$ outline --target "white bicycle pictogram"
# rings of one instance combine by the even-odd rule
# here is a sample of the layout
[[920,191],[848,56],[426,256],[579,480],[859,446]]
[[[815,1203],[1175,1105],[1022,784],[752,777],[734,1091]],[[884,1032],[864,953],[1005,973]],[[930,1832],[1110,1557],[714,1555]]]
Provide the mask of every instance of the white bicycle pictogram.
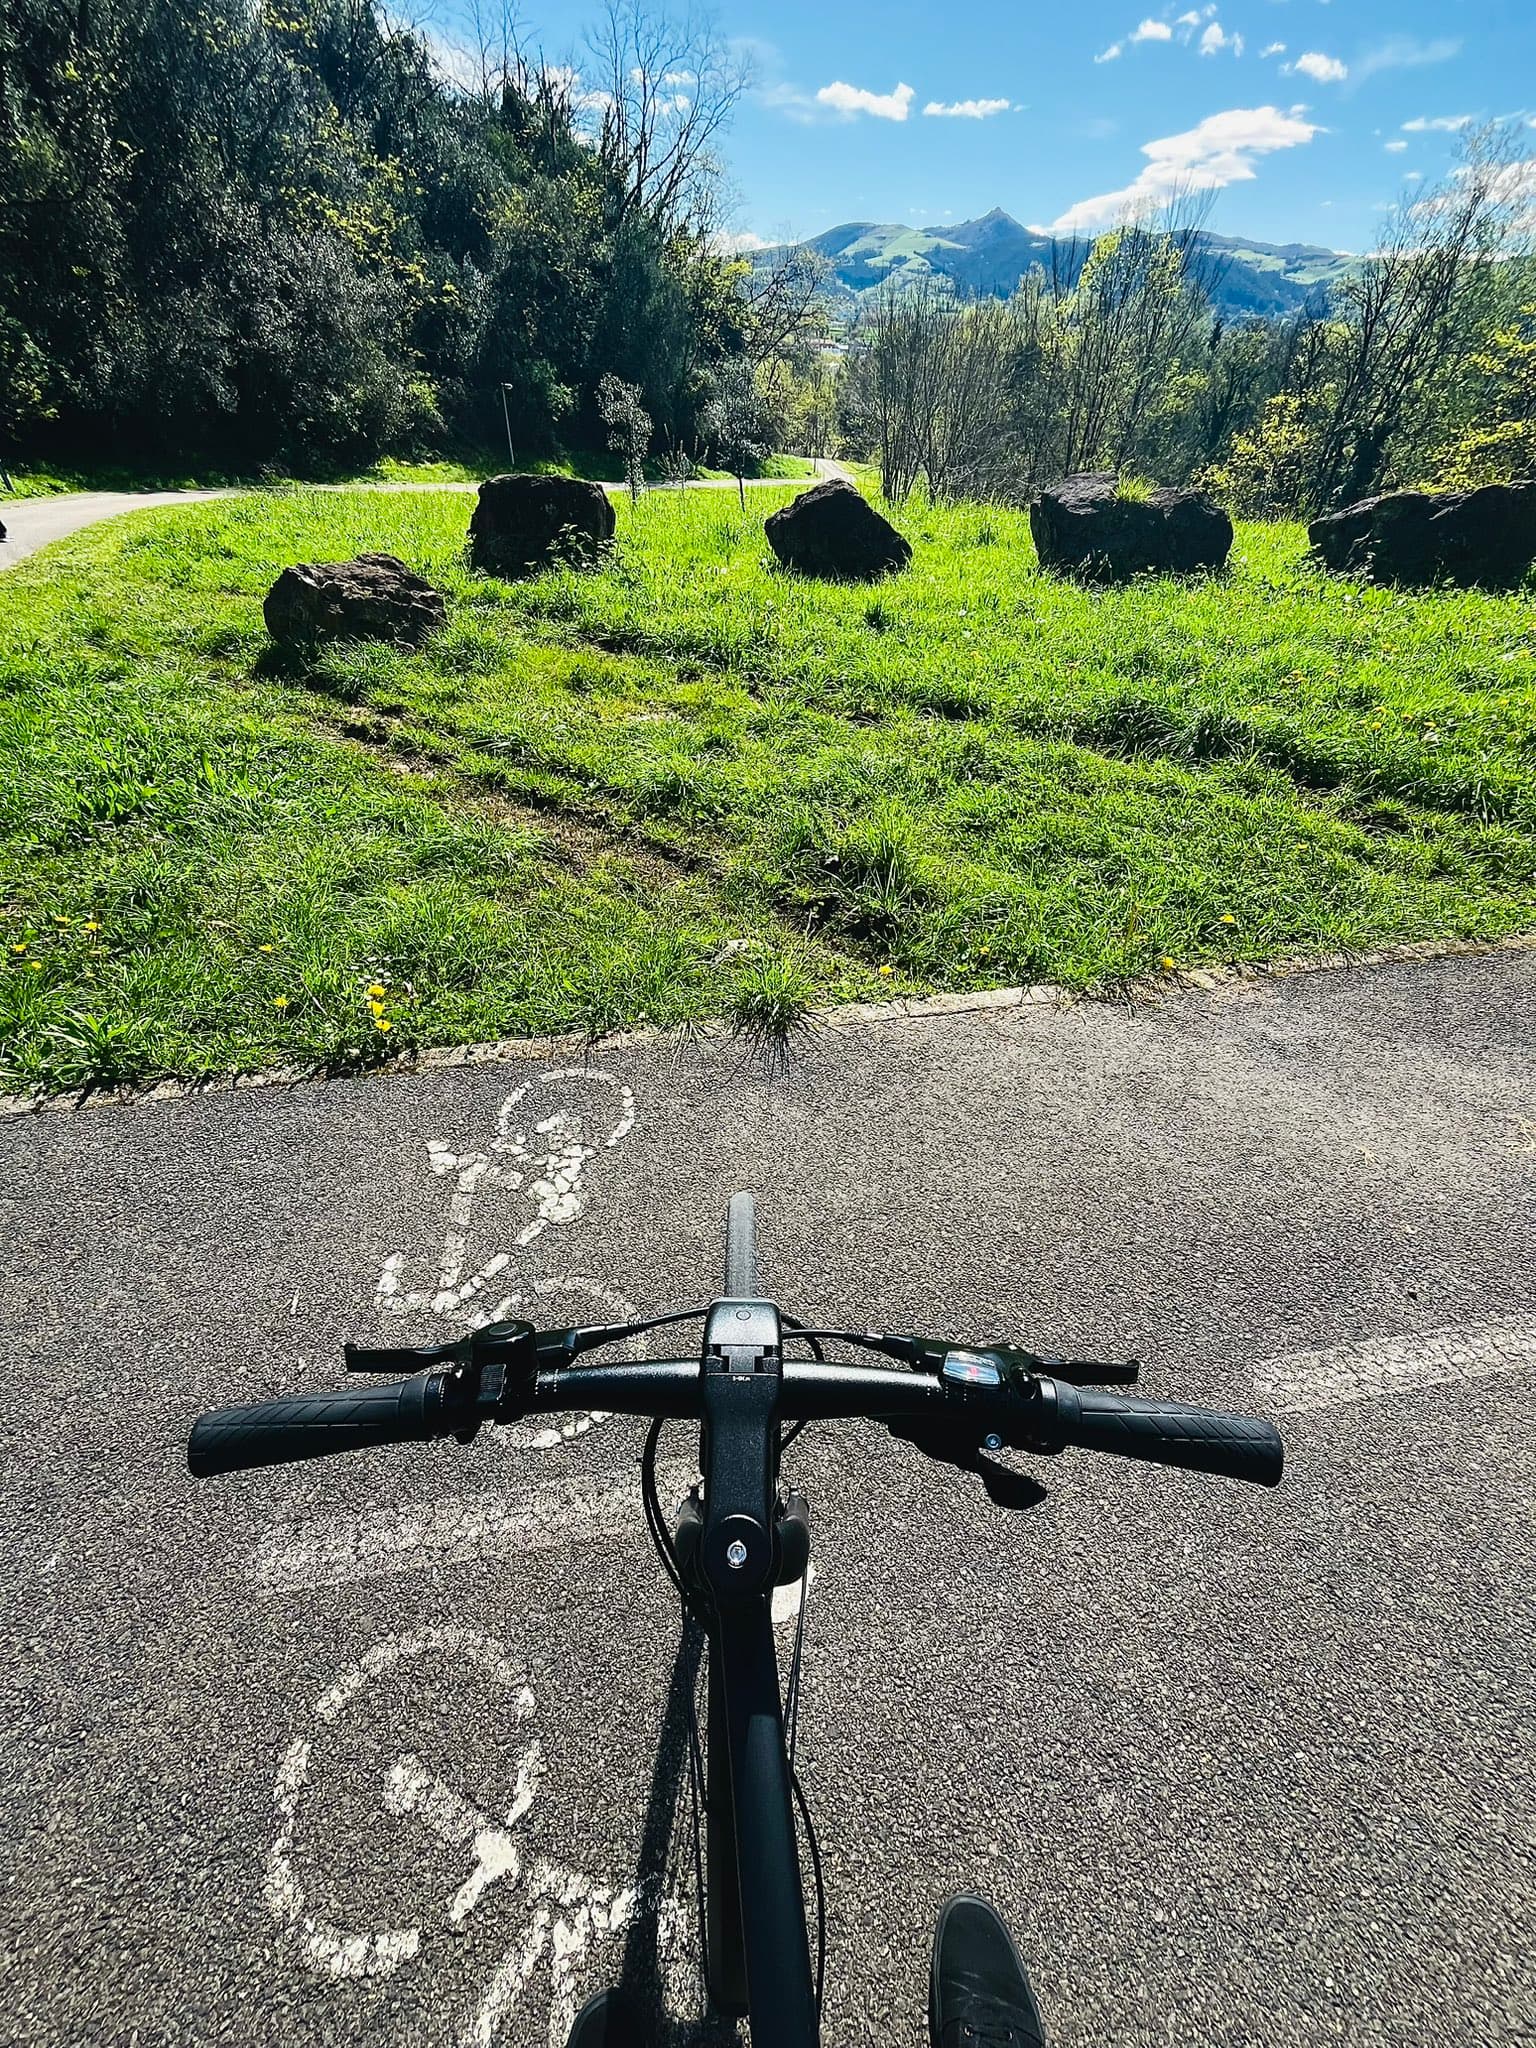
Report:
[[[619,1320],[633,1318],[635,1308],[623,1296],[592,1277],[574,1273],[548,1274],[531,1279],[519,1275],[516,1259],[548,1232],[573,1223],[585,1213],[591,1197],[586,1183],[591,1162],[618,1148],[633,1127],[637,1112],[632,1090],[607,1070],[583,1067],[551,1069],[512,1092],[502,1103],[488,1150],[458,1153],[436,1139],[427,1145],[431,1173],[454,1181],[447,1224],[434,1281],[417,1287],[408,1284],[408,1253],[387,1256],[374,1292],[376,1308],[385,1315],[432,1315],[469,1330],[509,1318],[554,1295],[582,1297],[600,1303],[605,1314]],[[511,1249],[500,1248],[472,1269],[469,1251],[472,1226],[484,1227],[485,1196],[498,1193],[509,1197],[515,1222],[518,1204],[529,1211],[513,1233]],[[547,1449],[585,1434],[607,1418],[601,1411],[586,1411],[554,1427],[513,1426],[496,1432],[507,1445],[521,1449]],[[629,1355],[643,1356],[642,1340],[635,1340]]]
[[[659,1875],[619,1888],[529,1850],[521,1831],[540,1789],[544,1767],[541,1743],[531,1729],[517,1762],[514,1792],[504,1812],[489,1813],[440,1776],[414,1751],[404,1748],[383,1770],[376,1794],[384,1814],[415,1823],[466,1862],[466,1874],[440,1908],[438,1929],[458,1933],[493,1892],[505,1913],[513,1893],[522,1922],[481,1991],[472,2019],[458,2037],[464,2048],[491,2048],[543,1960],[549,1960],[549,2048],[562,2048],[574,2020],[583,1965],[589,1949],[603,1937],[625,1932],[636,1920],[654,1918],[656,1948],[669,1996],[687,1999],[692,1916],[684,1903],[665,1891]],[[535,1717],[535,1697],[524,1672],[501,1643],[470,1628],[449,1624],[390,1636],[371,1648],[312,1704],[309,1730],[291,1739],[280,1759],[273,1792],[277,1829],[266,1859],[265,1898],[306,1968],[338,1980],[389,1976],[423,1959],[426,1923],[360,1929],[338,1923],[319,1908],[302,1867],[315,1853],[298,1849],[301,1816],[317,1756],[323,1761],[329,1737],[371,1683],[425,1659],[473,1667],[499,1691],[512,1722],[525,1728]]]

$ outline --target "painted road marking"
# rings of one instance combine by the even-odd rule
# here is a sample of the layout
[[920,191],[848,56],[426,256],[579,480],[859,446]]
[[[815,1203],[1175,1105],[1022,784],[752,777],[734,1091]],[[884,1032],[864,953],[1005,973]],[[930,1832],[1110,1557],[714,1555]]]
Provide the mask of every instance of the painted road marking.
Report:
[[470,1847],[474,1868],[449,1905],[450,1924],[460,1926],[491,1884],[507,1878],[515,1882],[521,1871],[521,1857],[510,1831],[529,1812],[542,1772],[542,1754],[536,1740],[522,1759],[513,1802],[502,1824],[456,1792],[412,1754],[399,1758],[385,1776],[382,1799],[385,1810],[395,1816],[413,1815],[447,1847]]
[[[513,1251],[499,1250],[467,1276],[469,1233],[479,1199],[487,1189],[522,1195],[534,1212],[514,1234],[514,1250],[524,1251],[550,1228],[571,1223],[584,1213],[589,1199],[581,1183],[588,1163],[618,1146],[633,1128],[636,1112],[633,1092],[609,1071],[591,1068],[552,1069],[511,1093],[502,1103],[488,1151],[458,1154],[437,1140],[427,1141],[432,1174],[455,1179],[435,1286],[412,1288],[405,1284],[406,1253],[386,1257],[374,1297],[381,1312],[401,1315],[429,1313],[473,1327],[507,1317],[516,1296],[493,1306],[490,1293],[512,1266]],[[605,1135],[588,1143],[591,1110],[582,1097],[608,1091],[599,1121],[607,1126]],[[536,1122],[525,1113],[525,1103],[536,1088],[559,1104]]]
[[[418,1926],[366,1931],[344,1928],[311,1906],[299,1870],[294,1843],[303,1796],[309,1785],[316,1738],[334,1724],[370,1682],[404,1663],[435,1655],[477,1666],[508,1694],[512,1719],[525,1722],[534,1712],[534,1696],[522,1672],[499,1643],[467,1627],[448,1625],[396,1635],[375,1645],[327,1689],[313,1704],[314,1733],[293,1738],[280,1758],[273,1790],[278,1827],[267,1856],[264,1890],[269,1911],[292,1935],[307,1966],[340,1979],[390,1975],[419,1954],[423,1930]],[[536,1740],[520,1759],[516,1792],[526,1813],[540,1769]],[[454,1904],[465,1896],[461,1887]]]
[[1256,1365],[1253,1378],[1255,1395],[1266,1411],[1275,1414],[1302,1414],[1421,1389],[1472,1382],[1536,1367],[1536,1316],[1505,1323],[1478,1322],[1415,1335],[1364,1342],[1293,1354]]
[[[644,1527],[638,1470],[599,1476],[546,1474],[535,1489],[515,1496],[502,1491],[454,1495],[349,1515],[272,1523],[265,1529],[245,1570],[246,1581],[268,1594],[288,1593],[423,1570],[461,1566],[481,1558],[520,1554],[638,1533]],[[697,1475],[693,1460],[666,1460],[658,1467],[658,1484],[664,1507],[681,1500]]]
[[[675,2010],[686,2010],[693,1983],[690,1913],[685,1903],[667,1892],[659,1872],[623,1888],[610,1887],[541,1855],[527,1860],[514,1832],[532,1809],[544,1773],[541,1745],[535,1736],[519,1759],[513,1797],[504,1816],[489,1814],[409,1751],[396,1758],[383,1775],[380,1798],[385,1813],[414,1820],[446,1846],[464,1853],[471,1868],[446,1905],[446,1926],[458,1931],[492,1887],[521,1888],[528,1916],[483,1988],[468,2029],[459,2036],[466,2048],[490,2048],[547,1952],[550,1972],[549,2044],[563,2048],[577,2010],[579,1968],[594,1939],[627,1929],[638,1919],[652,1919],[664,1990]],[[403,1663],[428,1658],[477,1667],[507,1692],[514,1722],[531,1720],[536,1701],[520,1667],[497,1641],[459,1625],[392,1636],[374,1646],[313,1702],[311,1731],[293,1738],[280,1758],[273,1792],[278,1828],[267,1861],[265,1892],[268,1909],[293,1938],[304,1966],[337,1980],[387,1976],[422,1957],[421,1925],[370,1930],[341,1927],[312,1906],[299,1873],[294,1841],[317,1747],[370,1683]]]

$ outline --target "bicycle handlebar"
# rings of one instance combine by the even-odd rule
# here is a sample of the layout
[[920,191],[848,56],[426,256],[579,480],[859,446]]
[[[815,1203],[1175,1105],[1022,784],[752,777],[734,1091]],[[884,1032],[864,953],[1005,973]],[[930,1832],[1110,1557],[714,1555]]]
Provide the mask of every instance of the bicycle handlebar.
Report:
[[[1008,1372],[989,1385],[956,1385],[939,1372],[793,1360],[783,1363],[779,1412],[786,1421],[862,1417],[903,1426],[920,1445],[925,1431],[950,1443],[968,1437],[978,1450],[1009,1448],[1047,1456],[1073,1445],[1274,1487],[1283,1475],[1283,1447],[1274,1425],[1256,1418],[1081,1389],[1052,1376]],[[702,1371],[698,1359],[541,1366],[514,1390],[488,1368],[478,1383],[461,1368],[436,1366],[392,1384],[223,1409],[200,1416],[188,1447],[189,1468],[197,1476],[453,1434],[468,1442],[483,1421],[512,1421],[527,1413],[593,1408],[652,1417],[699,1418],[703,1409]]]
[[448,1417],[444,1394],[446,1373],[428,1370],[391,1384],[267,1401],[206,1412],[197,1418],[188,1445],[188,1468],[197,1477],[451,1434],[457,1425]]
[[1270,1487],[1278,1485],[1283,1473],[1283,1444],[1274,1425],[1260,1418],[1085,1390],[1043,1377],[1037,1384],[1041,1415],[1036,1449],[1049,1453],[1069,1445],[1110,1452],[1121,1456],[1225,1476]]

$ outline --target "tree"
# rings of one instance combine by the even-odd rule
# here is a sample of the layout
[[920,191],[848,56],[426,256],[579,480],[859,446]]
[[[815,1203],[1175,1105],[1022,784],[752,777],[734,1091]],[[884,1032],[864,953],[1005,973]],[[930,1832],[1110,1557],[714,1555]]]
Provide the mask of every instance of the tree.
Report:
[[632,502],[636,504],[643,483],[645,461],[649,451],[653,427],[652,419],[643,407],[641,390],[610,372],[603,375],[598,388],[598,411],[608,431],[608,447],[621,455]]
[[770,454],[774,444],[774,417],[760,390],[751,362],[744,358],[733,358],[721,367],[713,395],[704,406],[700,420],[702,434],[722,465],[736,477],[743,513],[746,508],[744,481],[747,470],[755,471]]
[[211,0],[14,0],[0,11],[0,316],[24,329],[31,354],[0,365],[14,370],[4,423],[20,454],[64,461],[207,462],[231,469],[352,464],[387,447],[500,438],[503,390],[517,446],[552,451],[561,422],[601,442],[595,388],[606,370],[636,385],[674,444],[692,441],[714,366],[740,347],[746,313],[738,266],[710,245],[715,173],[711,148],[743,82],[729,46],[708,26],[629,8],[609,17],[615,93],[519,47],[513,26],[480,22],[478,56],[423,38],[377,0],[284,0],[281,7]]
[[1438,461],[1436,481],[1457,489],[1536,476],[1536,302],[1519,304],[1506,324],[1498,325],[1467,359],[1465,383],[1469,393],[1468,415],[1453,442]]
[[1339,288],[1334,305],[1299,356],[1294,390],[1318,393],[1316,439],[1305,485],[1306,509],[1320,510],[1354,501],[1376,490],[1429,438],[1435,393],[1454,381],[1478,345],[1498,296],[1502,264],[1528,250],[1533,227],[1532,176],[1516,123],[1474,131],[1463,138],[1462,160],[1442,185],[1393,215],[1367,261]]
[[738,42],[726,37],[709,14],[693,12],[678,21],[645,0],[610,0],[602,23],[590,39],[591,76],[584,95],[601,110],[597,146],[623,218],[642,212],[666,234],[702,235],[714,226],[716,170],[710,148],[751,81],[751,67]]

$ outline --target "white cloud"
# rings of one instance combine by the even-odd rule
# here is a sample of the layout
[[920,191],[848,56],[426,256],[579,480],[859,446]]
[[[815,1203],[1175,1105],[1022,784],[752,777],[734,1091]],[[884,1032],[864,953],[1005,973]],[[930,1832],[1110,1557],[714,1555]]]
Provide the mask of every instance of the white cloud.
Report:
[[722,232],[712,237],[712,245],[718,254],[749,254],[767,249],[777,245],[767,239],[749,230],[734,233]]
[[1398,139],[1384,143],[1384,148],[1387,153],[1401,153],[1406,151],[1409,146],[1406,141]]
[[1065,211],[1052,225],[1059,232],[1091,231],[1138,213],[1153,211],[1185,192],[1216,189],[1255,177],[1254,158],[1310,142],[1321,129],[1298,114],[1269,106],[1252,109],[1234,109],[1206,117],[1194,129],[1142,145],[1147,162],[1129,186],[1080,201]]
[[833,110],[846,119],[862,113],[876,118],[899,122],[906,121],[915,94],[913,88],[903,83],[898,84],[890,94],[879,94],[839,81],[834,81],[818,90],[815,96],[818,103]]
[[924,116],[931,117],[981,120],[1010,110],[1012,103],[1006,98],[974,98],[951,103],[929,102],[923,108]]
[[1286,54],[1287,46],[1284,41],[1273,41],[1264,47],[1259,54],[1262,59]]
[[1392,35],[1365,53],[1355,64],[1354,71],[1357,83],[1381,70],[1425,67],[1448,61],[1458,54],[1462,46],[1461,38],[1436,38],[1424,43],[1412,35]]
[[1213,20],[1204,30],[1198,46],[1201,56],[1214,56],[1227,49],[1237,58],[1243,54],[1244,40],[1241,34],[1227,35],[1219,22]]
[[540,77],[550,89],[565,100],[578,115],[600,115],[605,113],[612,104],[611,95],[604,90],[584,88],[579,72],[570,65],[544,65]]
[[1475,117],[1470,114],[1444,117],[1418,117],[1402,123],[1403,132],[1415,134],[1430,132],[1455,133],[1473,124]]
[[477,89],[482,82],[483,69],[480,58],[467,47],[429,26],[415,31],[425,45],[431,61],[441,77],[453,85],[468,90]]
[[1285,69],[1310,77],[1318,82],[1336,82],[1344,79],[1348,74],[1348,66],[1341,60],[1320,52],[1306,52]]
[[1166,22],[1146,17],[1129,36],[1129,42],[1140,43],[1150,41],[1171,41],[1173,32],[1171,26]]
[[1096,55],[1093,60],[1096,65],[1114,61],[1122,55],[1124,45],[1119,41],[1113,43],[1102,52]]
[[1410,170],[1404,174],[1405,182],[1414,182],[1421,181],[1423,176],[1423,172],[1416,170]]
[[[1497,204],[1509,204],[1536,198],[1536,157],[1502,165],[1488,178],[1487,187],[1491,199]],[[1462,166],[1453,175],[1462,180],[1470,174],[1470,166]]]

